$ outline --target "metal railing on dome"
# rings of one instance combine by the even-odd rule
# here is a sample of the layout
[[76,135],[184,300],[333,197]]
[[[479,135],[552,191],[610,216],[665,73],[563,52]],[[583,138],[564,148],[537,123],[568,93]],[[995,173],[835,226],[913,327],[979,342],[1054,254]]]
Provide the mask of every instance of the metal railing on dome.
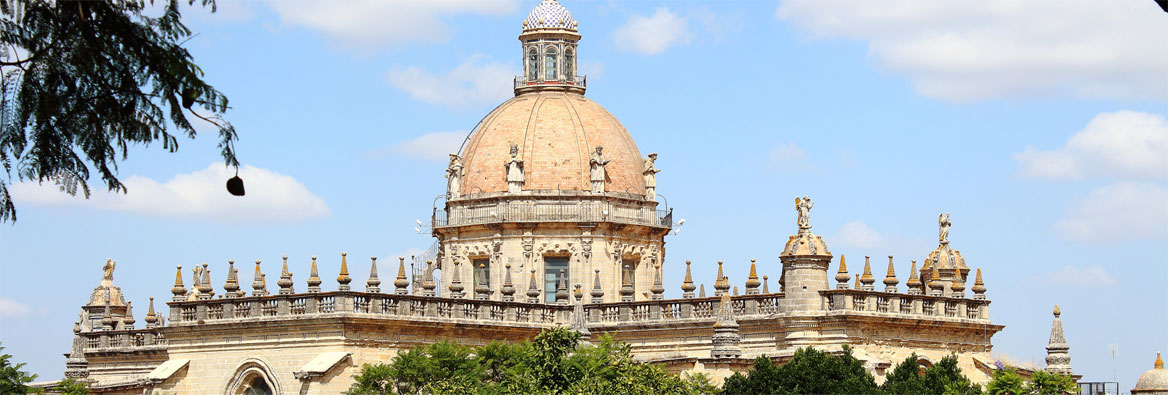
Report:
[[673,224],[672,210],[656,210],[649,206],[624,205],[607,202],[537,201],[502,201],[476,205],[441,209],[435,208],[432,217],[432,226],[436,228],[509,222],[607,222],[668,228],[672,228]]
[[517,89],[521,88],[548,85],[565,85],[586,88],[586,81],[587,77],[583,75],[579,75],[568,77],[562,77],[558,79],[547,79],[540,77],[531,80],[528,76],[520,75],[514,77],[514,88]]

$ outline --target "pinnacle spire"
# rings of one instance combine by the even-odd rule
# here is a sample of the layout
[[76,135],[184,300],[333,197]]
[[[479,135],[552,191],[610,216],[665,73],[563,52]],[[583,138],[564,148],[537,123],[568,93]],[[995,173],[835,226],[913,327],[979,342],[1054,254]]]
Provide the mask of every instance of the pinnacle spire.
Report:
[[661,265],[655,265],[654,283],[650,290],[653,296],[652,297],[653,300],[663,300],[665,290],[663,286],[663,274],[661,269]]
[[500,291],[502,296],[502,301],[514,301],[514,295],[516,290],[512,281],[511,268],[511,264],[507,263],[505,266],[504,282]]
[[599,274],[600,270],[595,268],[594,280],[594,284],[592,289],[590,293],[591,298],[590,301],[592,303],[602,303],[604,294],[604,292],[601,286],[600,276]]
[[350,285],[349,285],[352,280],[349,274],[347,266],[347,252],[341,252],[342,258],[340,273],[337,278],[337,282],[339,283],[338,290],[341,291],[350,291]]
[[758,278],[755,259],[751,259],[751,263],[749,275],[747,280],[745,284],[746,288],[746,294],[751,295],[759,293],[759,287],[761,283]]
[[1066,375],[1072,375],[1072,370],[1070,363],[1070,358],[1068,354],[1069,348],[1064,336],[1062,323],[1060,318],[1061,312],[1058,306],[1056,305],[1053,312],[1054,318],[1052,324],[1050,339],[1047,347],[1046,366],[1045,370],[1049,372]]
[[622,285],[619,291],[621,295],[621,302],[629,302],[634,300],[634,290],[632,282],[630,278],[630,270],[631,270],[629,265],[624,265],[624,269],[622,272]]
[[264,274],[261,271],[261,260],[257,259],[255,262],[256,265],[255,270],[253,277],[254,279],[252,284],[253,290],[252,296],[265,296],[269,294],[266,290],[266,283]]
[[289,295],[294,293],[293,287],[292,274],[288,269],[287,260],[287,254],[282,256],[283,263],[280,278],[277,282],[277,284],[280,288],[278,293],[282,295]]
[[940,280],[940,275],[937,263],[930,266],[932,269],[928,286],[930,290],[930,295],[935,296],[940,296],[943,294],[944,284]]
[[314,254],[311,258],[311,262],[309,278],[307,279],[308,291],[310,293],[319,293],[321,289],[320,286],[322,281],[319,275],[317,263],[317,258]]
[[768,276],[764,275],[763,277],[762,288],[762,293],[765,294],[769,294],[769,285]]
[[203,263],[202,277],[200,281],[199,288],[199,298],[204,300],[208,300],[212,298],[214,294],[213,288],[211,284],[208,265],[207,263]]
[[893,261],[893,255],[888,255],[889,261],[886,276],[883,282],[886,286],[885,292],[893,293],[897,292],[897,285],[899,281],[896,277]]
[[148,310],[144,320],[146,324],[146,328],[153,328],[157,326],[158,321],[158,317],[155,312],[154,303],[154,297],[149,298]]
[[377,256],[371,256],[371,265],[370,274],[366,286],[366,292],[373,293],[380,293],[379,285],[382,283],[378,277],[376,259],[377,261]]
[[971,290],[974,292],[974,299],[985,299],[984,293],[986,292],[986,288],[982,279],[982,273],[979,267],[976,272],[976,277],[974,285]]
[[174,294],[173,301],[181,301],[185,300],[185,295],[187,291],[183,283],[182,278],[182,266],[177,264],[177,269],[175,281],[174,286],[171,291]]
[[963,298],[964,296],[965,285],[964,284],[965,281],[962,276],[961,269],[956,267],[954,277],[950,285],[950,288],[952,292],[952,297]]
[[227,279],[223,287],[224,291],[224,298],[234,298],[240,296],[236,293],[239,289],[237,270],[234,266],[234,260],[228,260],[229,265]]
[[[465,296],[464,292],[465,288],[462,283],[460,274],[461,270],[459,261],[455,259],[451,285],[447,288],[451,291],[450,298],[460,299]],[[399,270],[399,275],[400,279],[398,281],[404,280],[404,273]],[[404,267],[402,267],[403,271]]]
[[713,348],[711,351],[711,357],[716,358],[736,358],[741,356],[741,350],[738,346],[741,340],[738,334],[739,325],[735,318],[730,294],[722,292],[719,304],[719,312],[717,320],[714,325],[714,334],[712,337]]
[[566,277],[564,269],[559,269],[559,277],[556,288],[555,299],[558,304],[564,304],[568,303],[568,297],[569,297],[566,285]]
[[696,288],[692,279],[691,268],[692,261],[686,260],[685,262],[686,266],[686,270],[685,275],[682,286],[683,294],[683,298],[694,298],[694,291]]
[[526,292],[526,296],[528,297],[528,303],[539,303],[540,292],[537,285],[536,273],[536,269],[532,267],[531,271],[531,275],[529,281],[529,286]]
[[851,277],[848,273],[846,262],[846,255],[841,255],[839,269],[835,278],[837,282],[837,289],[847,289]]
[[870,256],[865,256],[865,266],[864,271],[861,277],[862,289],[868,291],[874,290],[873,284],[876,282],[871,270]]
[[480,262],[479,269],[483,274],[480,276],[476,275],[474,289],[475,295],[475,299],[480,300],[484,300],[489,299],[490,288],[489,287],[489,273],[486,264]]
[[718,267],[717,277],[714,285],[715,291],[715,296],[721,296],[721,294],[725,293],[730,291],[730,284],[727,277],[723,273],[723,261],[719,260],[717,263]]
[[398,272],[396,278],[394,282],[395,290],[395,294],[403,295],[408,293],[407,288],[409,284],[409,281],[406,276],[405,271],[404,260],[404,256],[399,256],[399,265]]
[[426,262],[425,279],[422,285],[423,287],[423,296],[427,296],[432,297],[436,295],[435,290],[436,286],[433,277],[433,260],[427,260]]
[[701,298],[705,298],[706,296],[706,292],[704,287],[704,283],[701,283],[699,287],[699,293],[698,297]]
[[1157,352],[1157,357],[1155,362],[1154,363],[1154,369],[1164,369],[1164,363],[1161,357],[1161,356],[1160,352]]
[[134,327],[135,319],[133,318],[132,305],[132,301],[126,301],[126,312],[124,317],[122,320],[123,325],[124,325],[123,329],[133,329]]
[[923,283],[920,281],[917,266],[916,260],[912,260],[912,263],[910,271],[910,277],[906,284],[908,288],[908,294],[923,294]]

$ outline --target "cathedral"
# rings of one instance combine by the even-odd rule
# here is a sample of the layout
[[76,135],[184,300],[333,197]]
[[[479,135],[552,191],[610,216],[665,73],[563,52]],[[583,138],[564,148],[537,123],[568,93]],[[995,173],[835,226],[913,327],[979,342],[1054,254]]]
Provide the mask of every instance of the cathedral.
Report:
[[[446,166],[446,194],[434,204],[429,228],[437,249],[427,261],[348,259],[346,254],[272,263],[178,266],[170,300],[149,298],[138,324],[132,304],[115,283],[116,262],[106,261],[102,280],[82,307],[65,365],[65,376],[87,381],[94,393],[267,394],[332,394],[347,390],[363,364],[387,363],[400,351],[442,340],[469,344],[532,339],[541,329],[563,326],[592,338],[608,332],[628,344],[638,360],[659,364],[672,373],[703,372],[719,383],[734,372],[749,370],[759,355],[783,364],[802,346],[837,352],[848,344],[879,384],[896,364],[915,352],[926,367],[953,353],[968,378],[983,385],[993,376],[992,337],[1005,327],[989,320],[990,303],[980,269],[972,269],[949,239],[949,214],[938,217],[938,246],[912,262],[836,256],[814,231],[813,198],[796,196],[787,239],[781,250],[757,252],[778,255],[778,262],[734,262],[729,265],[751,265],[748,278],[732,279],[723,275],[721,261],[711,290],[696,286],[690,272],[691,261],[666,260],[666,238],[678,224],[670,208],[658,202],[656,153],[643,155],[630,133],[604,107],[585,96],[587,78],[577,73],[579,29],[570,12],[555,0],[543,0],[523,21],[520,36],[524,73],[514,78],[514,96],[484,117]],[[1058,336],[1052,331],[1053,366],[1071,373],[1057,310]],[[679,299],[665,297],[664,270],[686,271]],[[239,280],[240,269],[255,271],[250,293]],[[353,284],[349,270],[370,271],[366,284]],[[211,270],[226,272],[225,284],[211,284]],[[321,289],[335,274],[335,292]],[[279,269],[270,290],[265,275]],[[776,281],[757,272],[781,271]],[[293,271],[309,274],[294,279]]]

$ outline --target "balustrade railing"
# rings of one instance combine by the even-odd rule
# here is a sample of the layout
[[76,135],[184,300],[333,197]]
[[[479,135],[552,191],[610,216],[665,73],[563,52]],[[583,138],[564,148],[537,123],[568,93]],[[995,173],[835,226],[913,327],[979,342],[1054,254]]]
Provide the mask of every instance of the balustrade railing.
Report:
[[887,314],[947,319],[964,319],[982,321],[988,321],[988,314],[985,313],[988,308],[989,301],[981,299],[973,299],[938,296],[916,295],[847,289],[821,290],[826,309],[830,311],[851,312],[866,314]]
[[477,225],[506,222],[610,222],[668,228],[673,228],[672,213],[667,210],[656,210],[652,205],[625,199],[616,201],[596,200],[588,201],[570,200],[491,200],[469,204],[448,204],[446,209],[435,208],[432,218],[432,227],[439,227]]
[[158,328],[146,328],[142,329],[129,329],[105,331],[101,330],[79,333],[83,337],[82,342],[83,352],[131,352],[144,349],[156,349],[164,348],[167,344],[166,338],[159,332]]

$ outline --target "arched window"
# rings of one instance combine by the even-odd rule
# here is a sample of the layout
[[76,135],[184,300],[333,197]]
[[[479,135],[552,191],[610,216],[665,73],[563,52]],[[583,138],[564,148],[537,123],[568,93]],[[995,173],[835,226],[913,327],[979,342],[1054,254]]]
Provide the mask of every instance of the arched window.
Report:
[[282,393],[279,387],[278,381],[274,380],[269,366],[261,360],[253,358],[249,358],[242,363],[236,370],[224,393],[232,395],[268,395]]
[[243,395],[273,395],[272,391],[265,380],[261,377],[255,376],[248,385]]
[[564,73],[565,79],[570,82],[574,80],[574,52],[570,49],[566,49],[565,53],[564,62]]
[[531,81],[538,79],[538,71],[539,59],[537,50],[534,48],[530,48],[528,52],[528,58],[527,62],[528,72],[528,80]]
[[545,80],[552,81],[557,80],[557,68],[558,56],[557,51],[553,48],[548,48],[545,54],[544,71],[545,69]]

